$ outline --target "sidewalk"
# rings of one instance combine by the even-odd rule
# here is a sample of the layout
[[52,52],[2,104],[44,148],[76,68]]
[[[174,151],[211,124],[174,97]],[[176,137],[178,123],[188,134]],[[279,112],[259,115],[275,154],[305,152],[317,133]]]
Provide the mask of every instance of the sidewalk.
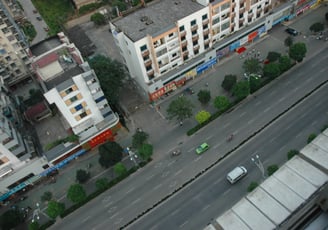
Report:
[[[168,121],[166,118],[166,109],[171,101],[183,92],[184,88],[176,90],[172,95],[157,103],[161,108],[157,110],[144,100],[142,96],[136,96],[133,84],[130,84],[130,91],[125,91],[125,97],[131,101],[124,101],[125,108],[129,116],[126,122],[130,132],[124,129],[120,130],[118,136],[116,137],[117,141],[123,148],[131,145],[132,136],[137,127],[141,127],[144,131],[148,133],[150,141],[153,145],[155,150],[153,158],[154,162],[159,161],[172,149],[188,138],[185,132],[195,125],[196,121],[192,118],[185,122],[181,128],[175,121]],[[46,191],[52,192],[55,199],[65,203],[67,208],[71,204],[66,198],[66,194],[69,186],[75,182],[75,172],[79,169],[88,169],[90,172],[92,177],[84,186],[88,194],[95,189],[95,181],[100,178],[113,178],[113,172],[111,169],[103,170],[98,163],[99,156],[97,150],[94,150],[72,162],[62,169],[57,177],[57,182],[54,184],[41,185],[28,192],[28,199],[19,203],[19,207],[27,207],[36,208],[35,203],[40,203],[42,212],[45,212],[46,204],[41,202],[41,196]],[[196,105],[195,112],[201,109],[205,109],[211,112],[215,110],[212,104],[213,99],[219,95],[226,95],[220,84],[226,74],[235,74],[241,77],[243,73],[242,64],[245,59],[240,58],[239,54],[233,54],[218,63],[214,67],[191,82],[185,87],[193,87],[196,93],[192,95],[187,96]],[[261,58],[265,57],[269,51],[274,51],[282,53],[286,50],[283,43],[285,36],[280,39],[270,34],[260,40],[247,47],[248,50],[255,49],[261,53]],[[197,95],[198,90],[205,88],[211,90],[212,99],[209,105],[204,107],[198,102]],[[308,48],[307,58],[311,56],[320,48],[323,41],[314,41],[306,40]],[[325,12],[325,8],[321,7],[311,12],[317,16]],[[129,158],[125,158],[124,162],[128,167],[132,167],[133,165]],[[44,214],[40,215],[42,223],[48,220]],[[305,26],[300,22],[296,21],[291,24],[297,26]],[[273,29],[278,30],[284,34],[284,27]],[[89,170],[87,164],[93,165]],[[302,37],[297,37],[297,40],[302,40]],[[204,83],[209,83],[208,88]],[[301,17],[308,17],[306,14]]]

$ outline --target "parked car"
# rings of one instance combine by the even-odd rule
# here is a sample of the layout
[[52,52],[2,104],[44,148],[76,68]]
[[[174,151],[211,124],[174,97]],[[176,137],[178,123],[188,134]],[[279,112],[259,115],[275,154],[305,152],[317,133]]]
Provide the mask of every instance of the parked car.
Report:
[[202,144],[196,148],[196,154],[199,155],[203,153],[209,149],[209,145],[206,143],[204,143]]
[[295,29],[289,28],[288,27],[285,31],[289,34],[295,36],[299,35],[298,34],[298,33]]
[[190,88],[186,88],[185,91],[187,93],[191,95],[195,93],[193,89],[189,87]]
[[175,150],[171,152],[171,156],[177,156],[181,154],[181,150],[177,149],[178,150]]
[[232,184],[236,183],[239,180],[244,177],[247,173],[247,172],[246,168],[242,166],[239,166],[237,167],[227,174],[227,180]]

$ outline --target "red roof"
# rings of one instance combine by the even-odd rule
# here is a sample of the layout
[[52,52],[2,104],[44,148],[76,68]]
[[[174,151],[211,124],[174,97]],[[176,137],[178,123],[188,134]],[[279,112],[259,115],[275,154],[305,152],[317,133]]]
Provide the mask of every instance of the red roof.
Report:
[[50,64],[51,63],[52,63],[57,60],[58,60],[58,56],[57,53],[53,53],[49,54],[45,56],[38,60],[35,64],[37,67],[41,68]]
[[25,117],[29,120],[34,120],[35,117],[47,110],[47,106],[45,105],[43,101],[35,105],[28,108],[25,112]]

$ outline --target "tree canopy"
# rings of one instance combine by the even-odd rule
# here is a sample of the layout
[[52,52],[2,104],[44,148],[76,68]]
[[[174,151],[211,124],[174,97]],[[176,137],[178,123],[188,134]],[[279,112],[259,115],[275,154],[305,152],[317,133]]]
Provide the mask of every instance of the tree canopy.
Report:
[[146,161],[150,159],[153,153],[153,146],[150,144],[146,144],[146,143],[144,144],[140,147],[138,149],[138,154],[141,158],[142,159]]
[[253,93],[258,90],[261,86],[261,79],[255,75],[251,75],[249,79],[250,94],[251,93]]
[[114,142],[107,142],[99,147],[99,153],[100,155],[99,162],[102,167],[107,168],[114,165],[120,161],[122,161],[121,160],[123,156],[123,149],[118,143]]
[[90,66],[95,72],[100,82],[100,85],[108,101],[112,104],[118,104],[119,94],[121,89],[123,85],[123,80],[128,76],[125,67],[120,62],[111,59],[102,55],[97,55],[90,59],[89,60]]
[[239,101],[245,98],[249,95],[250,92],[249,81],[241,81],[237,83],[233,88],[233,94],[237,99]]
[[23,219],[23,215],[18,208],[16,209],[10,209],[3,213],[0,217],[0,225],[1,229],[5,230],[9,230],[13,229],[18,225],[23,222],[24,218]]
[[106,23],[106,19],[104,15],[98,12],[96,13],[92,15],[91,14],[90,20],[96,24],[97,25],[105,25]]
[[137,149],[142,146],[142,144],[146,143],[149,136],[146,132],[142,131],[136,131],[136,132],[132,137],[132,147],[136,149]]
[[224,96],[217,96],[214,100],[214,105],[218,110],[222,112],[225,111],[229,108],[231,104],[228,98]]
[[292,37],[290,36],[288,36],[284,41],[285,46],[290,47],[292,45],[294,41]]
[[172,120],[173,119],[175,118],[177,121],[181,122],[186,119],[191,117],[193,114],[192,115],[192,110],[194,107],[194,106],[191,101],[186,98],[185,96],[182,96],[172,101],[167,109],[168,119]]
[[291,61],[289,57],[285,55],[283,57],[282,55],[279,59],[279,67],[281,72],[284,72],[288,70],[291,66]]
[[301,62],[305,56],[307,49],[305,43],[303,43],[299,42],[292,45],[289,49],[289,56],[293,59],[298,62]]
[[79,203],[86,199],[86,194],[85,189],[81,186],[83,185],[78,184],[74,184],[70,186],[67,193],[67,198],[73,202],[74,203]]
[[272,51],[268,53],[267,58],[269,61],[270,62],[274,62],[278,60],[280,58],[281,54],[277,52]]
[[115,174],[119,176],[121,176],[127,174],[127,170],[124,164],[120,162],[116,164],[115,163],[114,170]]
[[273,79],[279,76],[280,75],[280,71],[279,64],[277,63],[270,63],[266,65],[265,65],[263,69],[263,73],[265,77],[267,77],[271,79]]
[[250,74],[255,73],[253,74],[257,74],[261,72],[261,66],[258,60],[259,59],[254,58],[250,58],[250,59],[245,60],[243,64],[243,68],[245,72],[245,73]]
[[228,91],[230,91],[236,83],[237,81],[237,77],[236,75],[228,74],[230,75],[225,75],[224,80],[223,80],[221,85],[222,87],[223,88]]
[[90,177],[90,175],[86,170],[80,169],[76,171],[76,180],[80,183],[85,183]]
[[324,30],[324,24],[319,22],[315,22],[317,23],[312,24],[309,29],[311,32],[319,32]]
[[211,99],[211,95],[209,90],[200,90],[197,95],[198,96],[198,100],[203,104],[207,104],[210,100]]
[[65,204],[63,203],[58,202],[53,200],[49,201],[48,204],[47,211],[46,211],[48,216],[53,219],[54,219],[58,216],[62,214],[65,210]]
[[201,124],[207,121],[211,116],[211,115],[208,111],[202,110],[200,111],[196,114],[195,118],[199,124]]

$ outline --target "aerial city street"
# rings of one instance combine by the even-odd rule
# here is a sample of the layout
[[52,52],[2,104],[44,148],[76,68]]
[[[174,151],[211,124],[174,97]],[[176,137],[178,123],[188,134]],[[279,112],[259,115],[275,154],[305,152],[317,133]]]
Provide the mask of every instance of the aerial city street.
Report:
[[158,229],[214,230],[231,229],[328,229],[328,223],[328,128],[328,9],[326,1],[228,0],[142,0],[128,1],[60,0],[46,3],[40,0],[4,0],[0,2],[1,36],[0,84],[1,88],[0,203],[0,229],[65,229],[74,230],[129,229],[133,230]]

